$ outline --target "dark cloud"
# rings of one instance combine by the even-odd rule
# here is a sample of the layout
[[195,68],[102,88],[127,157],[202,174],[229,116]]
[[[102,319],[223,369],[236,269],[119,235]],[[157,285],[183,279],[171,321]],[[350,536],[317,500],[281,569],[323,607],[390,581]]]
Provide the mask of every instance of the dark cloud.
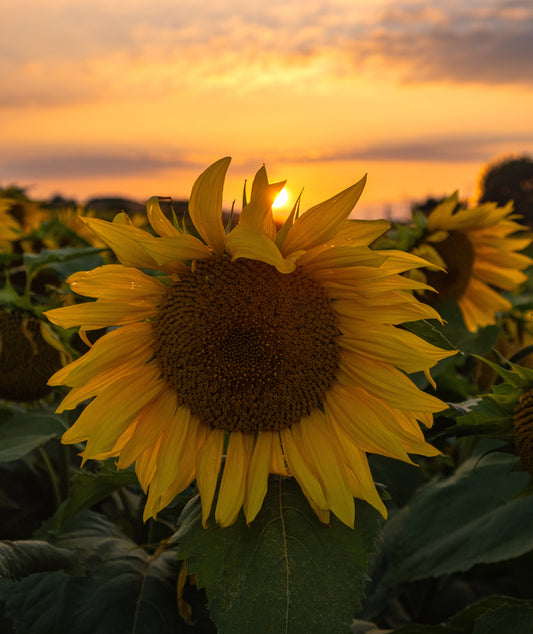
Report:
[[20,179],[76,178],[83,177],[89,178],[110,176],[114,177],[123,176],[134,176],[138,174],[149,174],[162,169],[172,168],[173,169],[191,167],[196,165],[187,161],[179,159],[171,160],[163,160],[143,155],[122,155],[94,154],[67,154],[55,155],[51,152],[49,155],[33,156],[10,161],[0,162],[0,169],[4,179],[9,178],[13,175]]
[[290,159],[295,162],[306,161],[362,161],[441,162],[485,162],[500,152],[500,148],[516,145],[518,151],[523,151],[524,145],[529,145],[529,151],[533,150],[533,133],[518,136],[502,135],[456,135],[418,139],[410,139],[402,142],[398,142],[332,150],[307,156],[294,156]]
[[505,1],[483,6],[470,7],[467,3],[457,5],[441,3],[433,10],[425,10],[417,4],[398,5],[384,12],[380,26],[351,44],[354,59],[359,65],[378,60],[390,66],[393,72],[400,70],[404,80],[422,82],[445,80],[489,84],[515,83],[532,84],[531,61],[533,57],[533,8],[522,3]]

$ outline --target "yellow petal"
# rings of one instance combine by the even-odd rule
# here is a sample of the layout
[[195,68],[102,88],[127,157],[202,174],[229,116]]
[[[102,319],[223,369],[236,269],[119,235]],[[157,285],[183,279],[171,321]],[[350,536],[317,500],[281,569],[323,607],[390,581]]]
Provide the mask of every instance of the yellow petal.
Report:
[[306,498],[321,510],[329,510],[321,485],[308,466],[301,454],[302,448],[298,447],[290,427],[279,431],[285,457],[290,471],[298,482]]
[[[172,483],[179,475],[181,468],[182,457],[185,452],[194,453],[196,448],[187,445],[187,441],[191,436],[188,434],[191,415],[188,407],[180,406],[173,411],[170,417],[166,418],[167,422],[166,429],[162,438],[157,460],[156,476],[150,486],[150,494],[154,497],[159,497]],[[191,469],[187,469],[187,477]]]
[[391,325],[382,324],[378,325],[369,321],[352,320],[343,322],[345,334],[337,338],[338,344],[343,348],[388,363],[392,364],[408,373],[413,373],[431,368],[440,360],[456,354],[457,350],[446,350],[436,347],[417,336],[403,329],[398,329]]
[[[269,184],[264,165],[257,173],[254,179],[252,186],[250,201],[243,209],[238,220],[240,225],[249,226],[262,234],[268,214],[272,215],[272,205],[275,199],[284,186],[286,181]],[[276,235],[270,232],[267,234],[269,238],[274,239]]]
[[189,234],[180,234],[172,237],[153,237],[144,241],[144,246],[147,252],[153,257],[159,268],[169,263],[182,263],[189,260],[198,259],[204,259],[210,257],[212,254],[209,248],[199,239]]
[[88,330],[131,324],[153,317],[157,312],[157,307],[127,304],[119,304],[112,302],[103,302],[99,301],[91,302],[49,310],[44,313],[51,322],[63,328],[82,326],[84,330]]
[[146,205],[148,221],[154,230],[159,236],[172,237],[180,234],[180,232],[167,218],[162,211],[159,202],[159,197],[155,196],[149,199]]
[[254,439],[253,435],[237,432],[231,432],[229,438],[225,462],[215,513],[215,521],[223,528],[229,526],[235,522],[244,500],[248,470],[252,453]]
[[322,412],[315,410],[312,414],[293,427],[293,433],[299,446],[301,446],[309,464],[312,464],[320,480],[329,508],[342,522],[353,528],[354,522],[354,501],[349,489],[342,463],[342,456],[338,455],[329,439],[334,432],[331,428],[326,431]]
[[142,268],[157,268],[155,261],[145,250],[142,246],[144,239],[151,237],[149,233],[145,231],[130,225],[116,223],[112,223],[96,218],[81,218],[114,252],[123,265]]
[[358,354],[345,351],[341,358],[340,369],[338,373],[338,378],[341,383],[351,385],[356,384],[377,397],[385,400],[392,406],[404,411],[436,412],[446,409],[447,405],[439,399],[418,389],[410,379],[401,371],[385,363],[368,359],[363,365]]
[[306,269],[312,271],[316,269],[322,269],[327,272],[324,274],[334,277],[338,268],[350,267],[346,269],[352,271],[352,267],[358,270],[366,269],[370,268],[377,269],[386,261],[388,256],[380,252],[373,251],[367,247],[342,246],[319,250],[318,252],[309,251],[299,259],[299,264],[305,265]]
[[135,433],[124,445],[119,456],[118,465],[121,469],[125,469],[135,462],[140,455],[149,447],[154,445],[164,433],[174,419],[178,406],[176,393],[172,390],[168,389],[163,391],[159,398],[151,403],[149,407],[144,408],[137,417]]
[[290,229],[282,246],[284,256],[299,250],[305,250],[326,242],[334,237],[341,228],[357,202],[364,188],[366,181],[366,175],[359,182],[327,200],[311,208],[298,218]]
[[225,431],[214,428],[198,451],[196,465],[197,483],[200,494],[202,506],[202,522],[206,529],[217,484],[218,476],[222,461],[222,456],[225,437]]
[[264,234],[257,231],[251,227],[243,225],[238,225],[229,234],[226,241],[226,248],[234,260],[242,257],[255,260],[262,261],[275,267],[282,273],[289,273],[295,270],[296,266],[295,262],[301,252],[291,254],[289,258],[284,258],[279,249],[273,241]]
[[156,279],[143,273],[136,268],[110,264],[98,267],[90,271],[83,271],[72,274],[67,280],[73,291],[81,295],[99,298],[103,300],[130,303],[157,304],[166,290],[166,286]]
[[341,331],[350,326],[351,320],[358,319],[363,321],[367,320],[371,312],[374,322],[397,324],[424,319],[436,319],[442,322],[440,315],[434,308],[417,300],[414,296],[401,292],[389,292],[380,297],[374,297],[370,298],[362,297],[352,300],[335,300],[334,308],[338,316]]
[[189,202],[189,214],[196,229],[213,253],[220,255],[224,253],[225,232],[222,220],[222,207],[223,189],[226,172],[231,161],[231,157],[226,157],[219,160],[205,170],[196,181],[193,186]]
[[66,431],[62,438],[63,443],[68,444],[88,440],[86,452],[87,456],[111,449],[113,445],[129,423],[133,422],[140,411],[148,402],[166,388],[165,383],[157,380],[159,375],[159,369],[156,363],[152,363],[116,380],[99,394],[84,410],[72,427]]
[[454,193],[437,206],[431,213],[428,218],[428,232],[438,231],[441,227],[445,229],[451,224],[450,220],[457,204],[458,198],[458,193],[454,191]]
[[63,384],[73,387],[82,386],[94,377],[102,372],[109,370],[125,362],[133,366],[144,364],[153,353],[153,330],[150,322],[140,322],[109,331],[97,340],[90,350],[81,357],[58,371],[48,381],[49,385],[59,385]]
[[481,261],[474,261],[473,272],[475,276],[488,283],[505,290],[514,291],[517,287],[528,279],[526,274],[516,269],[504,268],[500,267]]
[[279,443],[278,435],[271,432],[259,432],[257,436],[250,465],[243,507],[248,525],[253,521],[261,507],[267,491],[272,451],[272,445],[274,440]]
[[161,439],[158,439],[155,443],[147,448],[137,459],[135,465],[135,471],[142,489],[146,493],[155,474],[157,457],[160,445]]
[[354,447],[345,436],[340,439],[340,448],[345,451],[345,457],[347,469],[347,478],[353,496],[366,501],[379,511],[386,520],[387,517],[387,509],[377,490],[368,464],[367,454]]
[[339,428],[350,440],[356,447],[368,453],[374,453],[395,458],[406,462],[412,463],[399,439],[387,424],[388,420],[385,416],[391,413],[377,406],[374,399],[375,407],[371,407],[371,399],[366,398],[363,390],[356,388],[350,391],[338,387],[328,393],[326,401],[327,405],[325,410],[328,423],[334,428]]

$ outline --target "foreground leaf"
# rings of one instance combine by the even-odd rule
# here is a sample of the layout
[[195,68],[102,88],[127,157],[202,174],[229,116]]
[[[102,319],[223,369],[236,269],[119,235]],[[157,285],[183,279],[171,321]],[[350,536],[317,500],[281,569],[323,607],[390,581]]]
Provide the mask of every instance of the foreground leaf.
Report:
[[202,529],[199,498],[192,499],[180,516],[180,528],[172,540],[179,542],[178,557],[186,559],[188,573],[195,573],[199,587],[204,587],[208,596],[210,613],[217,626],[219,634],[234,634],[238,632],[307,634],[329,632],[347,632],[364,593],[368,552],[373,550],[379,524],[377,512],[366,503],[356,502],[356,530],[350,529],[332,516],[330,526],[322,524],[309,506],[299,487],[292,479],[278,478],[271,481],[261,512],[248,528],[242,513],[235,524],[225,529],[215,526],[213,521],[208,529]]

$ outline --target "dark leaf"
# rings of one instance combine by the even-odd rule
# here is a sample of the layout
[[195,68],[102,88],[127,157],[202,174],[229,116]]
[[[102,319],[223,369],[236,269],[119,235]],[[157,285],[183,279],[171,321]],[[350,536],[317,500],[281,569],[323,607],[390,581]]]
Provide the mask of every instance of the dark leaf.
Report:
[[23,413],[17,413],[0,422],[0,462],[7,462],[20,459],[52,438],[59,438],[64,432],[66,427],[60,416],[49,412],[30,411]]
[[329,632],[348,632],[354,613],[362,600],[366,574],[368,552],[373,550],[379,524],[377,512],[364,502],[357,502],[355,530],[350,529],[332,516],[330,526],[322,524],[311,509],[296,482],[286,478],[275,478],[271,483],[261,511],[248,528],[242,513],[235,524],[225,529],[215,526],[212,519],[210,528],[203,529],[200,522],[199,499],[192,500],[182,514],[180,528],[174,539],[179,542],[178,557],[186,559],[188,572],[195,573],[199,587],[206,588],[210,612],[220,634],[233,634],[237,632],[253,632],[259,634],[286,632],[307,634]]

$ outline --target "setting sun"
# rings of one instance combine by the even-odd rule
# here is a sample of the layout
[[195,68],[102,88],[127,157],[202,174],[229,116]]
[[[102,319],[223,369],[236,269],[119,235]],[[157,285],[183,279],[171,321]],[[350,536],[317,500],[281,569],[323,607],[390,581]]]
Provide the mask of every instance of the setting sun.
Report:
[[287,189],[283,188],[278,195],[274,201],[272,205],[273,208],[280,208],[282,207],[287,203],[288,199],[288,194]]

